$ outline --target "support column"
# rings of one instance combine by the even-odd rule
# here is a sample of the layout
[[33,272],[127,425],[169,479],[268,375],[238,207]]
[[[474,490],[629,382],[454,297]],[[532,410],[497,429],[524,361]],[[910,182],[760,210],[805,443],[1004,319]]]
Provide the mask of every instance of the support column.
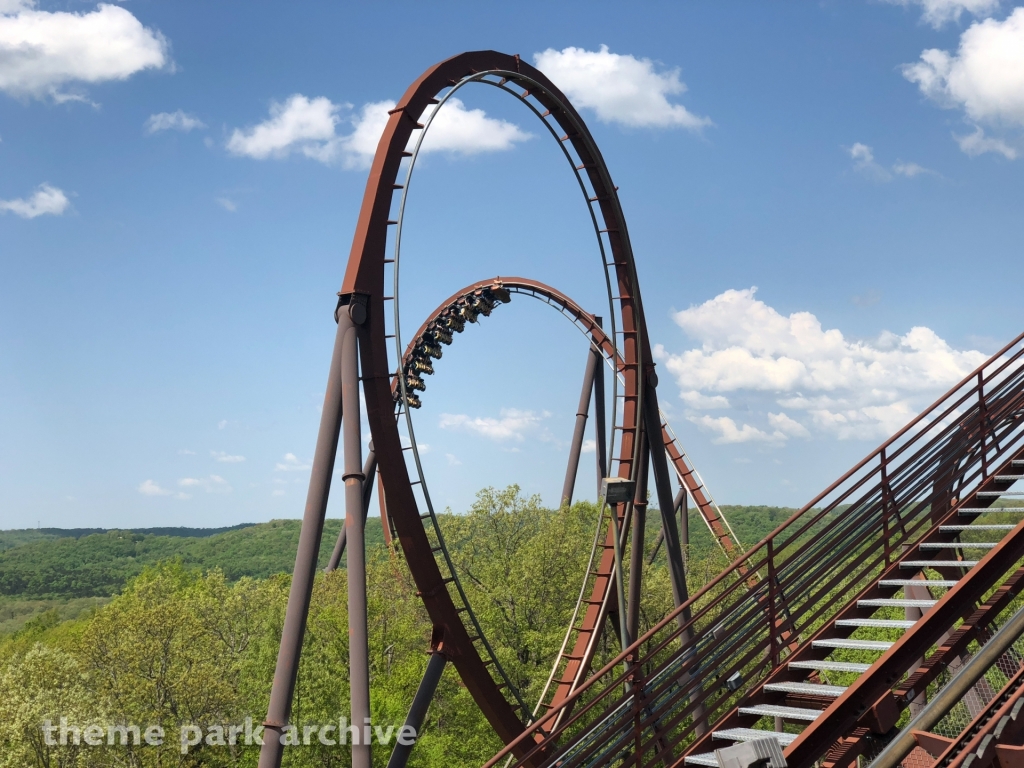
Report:
[[[416,693],[403,727],[403,731],[411,727],[418,741],[428,708],[446,666],[447,658],[438,647],[432,652],[426,670]],[[414,744],[403,744],[397,741],[386,768],[405,768]]]
[[342,419],[342,380],[341,373],[342,349],[346,333],[354,327],[346,307],[339,307],[336,313],[338,325],[318,434],[283,630],[271,691],[267,717],[264,722],[265,736],[258,763],[259,768],[280,768],[283,747],[280,736],[289,719],[317,562],[322,531],[334,468]]
[[[343,421],[345,504],[346,511],[345,524],[348,546],[347,567],[349,638],[350,721],[361,730],[370,722],[370,709],[366,579],[365,560],[365,519],[363,499],[364,477],[362,470],[358,354],[359,340],[357,327],[346,331],[342,357],[342,390],[343,406],[346,416]],[[352,768],[372,768],[370,743],[357,743],[354,739],[352,746]]]
[[[371,442],[363,469],[364,480],[362,493],[363,505],[363,516],[364,526],[368,514],[368,510],[372,494],[373,484],[369,479],[374,477],[377,469],[377,459]],[[324,572],[328,573],[332,572],[338,568],[347,544],[347,529],[343,523],[330,559]]]
[[571,506],[574,488],[578,471],[580,457],[591,400],[591,395],[594,388],[594,379],[597,366],[601,363],[601,351],[592,345],[587,360],[582,388],[577,411],[574,433],[571,445],[566,473],[564,480],[560,506]]
[[[648,435],[658,435],[650,444],[651,461],[665,536],[664,537],[673,592],[673,596],[676,607],[686,602],[688,598],[684,563],[675,516],[675,506],[671,491],[671,484],[665,447],[662,434],[656,389],[657,377],[653,371],[648,375],[644,393],[644,421]],[[694,733],[699,737],[707,730],[707,714],[704,705],[700,704],[693,710]],[[679,624],[683,625],[691,619],[691,610],[685,609],[678,617]],[[684,644],[692,641],[693,637],[691,630],[686,630],[682,637]],[[699,696],[702,691],[698,682],[695,692]]]
[[684,487],[680,487],[675,500],[675,505],[674,509],[679,509],[680,519],[679,528],[680,540],[680,544],[683,549],[684,562],[688,556],[687,549],[689,545],[688,503],[688,493]]
[[[657,436],[650,444],[651,464],[654,474],[656,490],[661,515],[675,605],[679,606],[688,599],[683,557],[680,545],[666,454],[664,443],[660,438],[662,432],[655,384],[648,381],[644,394],[644,421],[647,434]],[[652,371],[648,378],[656,378]],[[690,619],[688,610],[685,619]]]
[[[605,376],[605,367],[603,358],[595,370],[594,381],[594,427],[596,451],[597,479],[597,497],[600,501],[601,488],[604,478],[608,476],[606,419]],[[598,327],[602,327],[602,321],[600,317],[594,317]]]
[[647,493],[649,465],[649,445],[646,431],[641,435],[640,457],[633,506],[629,580],[628,585],[628,598],[626,616],[627,625],[626,631],[630,644],[638,638],[640,604],[642,588],[642,573],[644,561],[644,541],[647,505]]

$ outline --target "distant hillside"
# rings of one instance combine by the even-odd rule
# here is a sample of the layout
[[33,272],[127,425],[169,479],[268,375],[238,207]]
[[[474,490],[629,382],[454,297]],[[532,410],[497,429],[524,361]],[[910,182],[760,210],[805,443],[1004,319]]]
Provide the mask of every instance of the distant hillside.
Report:
[[[112,596],[146,566],[166,559],[180,559],[184,564],[204,570],[220,568],[231,581],[245,576],[264,578],[293,570],[301,522],[297,520],[278,520],[263,524],[249,524],[228,529],[152,529],[137,531],[112,530],[92,533],[76,528],[64,535],[61,529],[41,529],[34,531],[8,531],[0,533],[1,540],[9,543],[0,553],[0,596],[28,599],[64,599]],[[326,565],[343,521],[327,520],[324,531],[324,543],[321,548],[321,565]],[[380,518],[369,518],[367,522],[367,542],[370,546],[384,543]]]
[[[0,551],[41,539],[78,538],[94,534],[106,533],[113,529],[97,528],[76,528],[72,529],[54,528],[38,528],[36,529],[19,529],[0,531]],[[177,537],[207,537],[252,526],[254,523],[244,523],[238,525],[220,528],[198,528],[172,527],[128,529],[129,533],[147,534]]]

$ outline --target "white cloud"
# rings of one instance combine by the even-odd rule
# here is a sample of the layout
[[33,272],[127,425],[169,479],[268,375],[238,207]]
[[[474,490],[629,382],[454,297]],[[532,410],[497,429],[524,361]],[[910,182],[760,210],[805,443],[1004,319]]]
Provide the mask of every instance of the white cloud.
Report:
[[689,420],[704,430],[717,435],[713,442],[717,444],[724,444],[754,442],[775,442],[784,441],[786,436],[780,432],[769,434],[745,423],[739,427],[732,418],[725,416],[717,417],[705,416],[689,416]]
[[934,174],[934,172],[918,164],[898,161],[892,165],[891,171],[876,161],[872,147],[856,141],[852,146],[845,149],[853,161],[855,169],[863,175],[876,181],[887,182],[892,180],[893,174],[910,178],[923,174]]
[[1010,160],[1016,159],[1017,151],[1003,140],[986,136],[981,126],[975,126],[975,132],[961,136],[954,135],[955,139],[963,152],[973,157],[989,152],[999,153]]
[[311,469],[311,462],[300,460],[294,453],[286,453],[281,461],[275,464],[275,471],[291,472],[294,471],[307,471]]
[[807,428],[787,415],[783,411],[777,414],[769,412],[767,415],[768,421],[772,428],[788,437],[797,437],[806,438],[810,437],[810,433]]
[[727,398],[721,395],[709,396],[695,390],[681,392],[680,397],[689,407],[700,410],[709,410],[714,409],[729,408],[730,404]]
[[581,447],[581,453],[585,454],[594,453],[596,452],[596,441],[592,439],[585,439]]
[[139,493],[148,496],[162,496],[171,495],[173,491],[163,488],[153,480],[147,479],[140,484],[137,489]]
[[449,466],[459,466],[463,463],[455,455],[450,453],[446,453],[445,455],[447,462]]
[[176,452],[180,455],[195,455],[196,452],[188,449],[181,449]]
[[183,478],[178,481],[178,486],[186,488],[197,488],[205,490],[208,493],[226,493],[232,491],[230,484],[221,476],[212,474],[204,478]]
[[63,93],[60,88],[73,83],[94,83],[125,79],[142,70],[170,66],[169,45],[160,33],[146,27],[126,9],[116,5],[100,4],[95,10],[84,13],[48,12],[36,10],[35,3],[6,0],[0,8],[0,90],[15,96],[40,98],[49,95],[58,101],[88,101],[80,94]]
[[235,129],[227,144],[227,149],[234,154],[261,159],[272,157],[284,157],[295,151],[314,157],[323,152],[325,144],[335,140],[335,127],[339,121],[338,112],[343,107],[334,104],[324,97],[312,99],[296,93],[283,103],[271,103],[269,119],[247,130]]
[[219,197],[215,200],[221,207],[230,212],[236,212],[238,209],[238,204],[226,197]]
[[[904,77],[917,84],[923,94],[943,107],[962,109],[967,119],[973,123],[985,123],[995,127],[1024,127],[1024,7],[1018,7],[1004,20],[987,19],[973,24],[961,34],[959,47],[955,55],[940,49],[928,49],[922,52],[919,61],[902,67]],[[967,154],[995,151],[1012,158],[1017,154],[1009,145],[997,139],[986,139],[981,131],[976,128],[975,133],[956,139]]]
[[230,455],[223,451],[212,451],[211,449],[210,454],[216,461],[224,463],[240,463],[246,460],[244,456],[238,455]]
[[217,426],[218,430],[222,430],[228,425],[228,421],[225,419],[223,419],[218,422]]
[[279,497],[284,496],[286,495],[286,491],[282,489],[276,489],[272,491],[271,495],[275,497]]
[[[725,393],[744,393],[745,399],[764,402],[763,417],[770,431],[747,424],[739,427],[731,418],[690,415],[693,422],[719,435],[719,442],[764,441],[807,436],[809,427],[844,438],[874,438],[887,436],[907,422],[919,409],[988,358],[978,350],[956,350],[927,327],[915,327],[902,336],[887,332],[868,340],[849,340],[837,329],[825,329],[811,312],[795,312],[787,317],[755,298],[756,288],[727,291],[701,305],[675,313],[674,320],[700,346],[672,355],[659,345],[654,355],[672,372],[692,409],[701,402],[701,397],[715,397]],[[788,410],[808,413],[810,423],[769,411],[771,400]]]
[[204,123],[197,118],[187,114],[180,109],[172,113],[163,112],[151,115],[145,123],[146,132],[152,134],[167,130],[176,130],[185,132],[206,127]]
[[667,97],[680,95],[686,91],[686,85],[681,81],[679,68],[659,72],[650,59],[612,53],[603,44],[597,52],[569,46],[561,51],[549,49],[534,55],[534,62],[566,95],[576,107],[593,109],[601,121],[618,123],[632,127],[679,127],[695,130],[714,124],[709,118],[695,115],[679,104],[671,103]]
[[513,440],[521,443],[527,434],[536,430],[544,419],[550,414],[545,413],[539,414],[531,411],[508,408],[500,411],[501,418],[485,417],[472,417],[462,414],[441,414],[438,425],[444,429],[452,429],[472,432],[497,441]]
[[0,212],[10,212],[20,217],[29,219],[44,215],[62,215],[71,203],[63,191],[44,182],[28,199],[21,198],[9,200],[0,200]]
[[[226,146],[231,153],[259,159],[282,158],[296,152],[326,164],[338,163],[347,168],[364,168],[369,166],[395,103],[389,100],[367,103],[354,113],[350,104],[335,104],[325,97],[311,99],[296,93],[285,102],[271,104],[269,119],[249,129],[235,129]],[[448,100],[433,122],[423,144],[422,152],[444,152],[467,155],[506,150],[531,136],[512,123],[489,117],[480,109],[467,109],[462,101],[454,97]],[[343,124],[351,128],[349,133],[338,133]],[[436,108],[429,107],[424,119]]]
[[911,178],[915,177],[922,174],[934,174],[934,172],[926,168],[915,163],[906,163],[898,161],[893,165],[892,169],[895,174]]
[[999,9],[999,0],[885,0],[888,2],[906,7],[914,5],[922,7],[922,20],[937,29],[949,22],[957,22],[964,12],[980,17],[988,16]]

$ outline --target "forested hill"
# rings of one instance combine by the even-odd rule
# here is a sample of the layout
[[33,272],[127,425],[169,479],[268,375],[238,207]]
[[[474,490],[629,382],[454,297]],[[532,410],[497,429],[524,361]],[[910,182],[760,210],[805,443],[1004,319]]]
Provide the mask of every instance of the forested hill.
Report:
[[[218,529],[158,528],[130,530],[74,529],[37,529],[0,532],[0,596],[24,599],[64,599],[109,596],[114,595],[146,566],[165,560],[180,559],[184,565],[205,571],[219,567],[230,582],[242,577],[263,578],[292,571],[300,528],[299,520],[278,520],[267,523],[242,525]],[[726,505],[722,508],[745,547],[755,543],[786,519],[794,510],[780,507]],[[690,511],[691,545],[700,551],[714,545],[695,509]],[[341,526],[341,520],[327,520],[320,557],[322,566],[326,564]],[[380,518],[372,517],[367,519],[367,542],[369,547],[384,544]],[[649,517],[652,530],[657,531],[659,517],[655,513]]]
[[[245,576],[261,578],[293,570],[300,527],[299,520],[279,520],[256,525],[248,524],[228,529],[154,529],[135,531],[110,530],[90,533],[78,530],[62,532],[59,528],[34,531],[0,531],[0,540],[8,544],[0,554],[0,596],[27,599],[61,599],[112,596],[145,567],[164,560],[179,559],[184,565],[206,571],[218,567],[231,582]],[[328,520],[325,525],[320,565],[326,565],[341,527],[341,520]],[[379,517],[367,520],[367,543],[371,546],[384,543]]]

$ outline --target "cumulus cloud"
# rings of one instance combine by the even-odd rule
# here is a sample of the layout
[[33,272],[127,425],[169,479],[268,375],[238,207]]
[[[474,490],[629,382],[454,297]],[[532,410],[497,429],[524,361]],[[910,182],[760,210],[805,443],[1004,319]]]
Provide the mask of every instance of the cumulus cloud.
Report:
[[588,453],[596,453],[596,441],[592,439],[585,439],[582,444],[581,449],[581,453],[587,454]]
[[731,418],[726,416],[714,417],[705,415],[701,416],[689,416],[689,420],[705,431],[715,434],[714,443],[721,444],[756,442],[779,442],[785,440],[785,435],[780,432],[769,434],[746,423],[739,425]]
[[183,478],[178,481],[179,487],[201,489],[209,493],[226,493],[233,490],[229,483],[222,476],[212,474],[204,478]]
[[170,66],[169,45],[160,33],[145,26],[127,10],[117,5],[101,4],[94,10],[86,13],[50,12],[36,10],[35,3],[6,0],[0,7],[0,90],[14,96],[42,98],[49,95],[58,101],[87,100],[79,94],[61,92],[63,87],[77,83],[97,83],[114,80],[123,80],[142,70]]
[[160,485],[151,479],[147,479],[140,484],[137,489],[142,495],[151,496],[162,496],[171,495],[173,492],[160,486]]
[[[973,24],[961,34],[959,47],[955,54],[939,49],[928,49],[923,51],[918,62],[904,65],[902,71],[905,78],[916,84],[924,95],[943,107],[963,110],[965,117],[974,124],[984,124],[1003,129],[1024,127],[1024,7],[1019,7],[1003,20],[987,19]],[[997,139],[986,139],[982,131],[976,129],[974,134],[956,138],[966,153],[971,154],[993,151],[1008,157],[1017,155],[1011,146]]]
[[275,464],[275,471],[287,472],[300,471],[307,471],[311,469],[311,463],[307,461],[301,460],[293,453],[286,453],[283,457],[281,461]]
[[1001,154],[1009,160],[1014,160],[1017,156],[1017,151],[1003,140],[986,136],[983,129],[979,126],[975,126],[975,130],[970,134],[954,136],[962,151],[973,157],[989,152]]
[[1000,6],[999,0],[886,0],[887,2],[905,7],[914,6],[920,7],[922,12],[922,21],[937,29],[949,22],[958,22],[965,12],[977,17],[985,17],[995,12]]
[[[300,154],[326,164],[339,164],[346,168],[366,168],[371,161],[395,103],[391,101],[371,102],[354,111],[351,104],[335,104],[325,97],[311,99],[296,93],[283,103],[272,103],[268,120],[247,129],[235,129],[227,143],[228,152],[257,159],[279,158]],[[531,136],[512,123],[489,117],[480,109],[467,109],[462,101],[454,97],[449,99],[433,121],[423,144],[422,152],[445,152],[465,155],[506,150]],[[437,107],[430,106],[424,119]]]
[[238,204],[234,201],[227,197],[219,197],[214,200],[225,210],[233,213],[238,211]]
[[204,123],[197,118],[180,110],[172,113],[163,112],[151,115],[145,123],[146,133],[153,134],[168,130],[176,130],[185,132],[206,127]]
[[885,182],[891,181],[895,175],[911,178],[923,174],[935,174],[930,170],[917,164],[898,161],[888,169],[876,161],[872,147],[860,142],[856,142],[851,146],[845,149],[853,161],[854,169],[863,175],[876,181]]
[[681,80],[679,68],[659,71],[650,59],[613,53],[603,44],[597,52],[569,46],[562,50],[548,49],[534,55],[534,62],[566,95],[576,107],[593,109],[601,121],[635,127],[679,127],[695,130],[714,124],[709,118],[695,115],[679,104],[670,102],[668,97],[681,95],[688,89]]
[[224,463],[240,463],[246,460],[244,456],[238,455],[230,455],[223,451],[210,451],[211,457],[213,457],[216,461]]
[[32,219],[44,215],[62,215],[71,203],[63,191],[47,183],[40,185],[30,197],[7,200],[0,200],[0,212],[10,212],[22,218]]
[[536,431],[542,422],[549,414],[545,412],[539,414],[532,411],[509,408],[500,410],[500,418],[486,417],[473,417],[463,414],[441,414],[439,424],[440,428],[472,432],[496,441],[511,441],[522,442],[527,434]]
[[[796,312],[786,317],[755,297],[756,287],[744,290],[728,290],[703,304],[675,313],[674,320],[700,346],[673,355],[658,345],[654,354],[676,378],[694,423],[717,434],[719,442],[783,441],[795,437],[808,437],[815,430],[847,439],[872,439],[889,435],[908,421],[924,405],[988,358],[977,350],[956,350],[927,327],[914,327],[902,336],[887,331],[870,340],[849,340],[837,329],[823,329],[819,320],[810,312]],[[746,400],[763,404],[766,428],[737,423],[728,416],[716,418],[695,414],[704,398],[720,397],[732,392]],[[777,404],[791,413],[773,412]]]

